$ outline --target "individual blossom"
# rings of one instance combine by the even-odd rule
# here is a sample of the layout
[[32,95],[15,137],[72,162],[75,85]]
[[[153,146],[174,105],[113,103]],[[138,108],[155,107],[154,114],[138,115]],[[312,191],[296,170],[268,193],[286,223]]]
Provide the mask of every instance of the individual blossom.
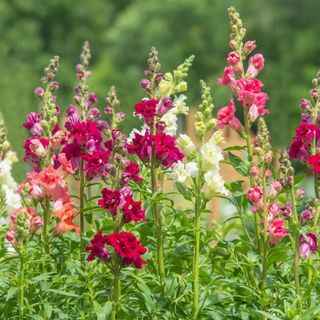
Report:
[[301,212],[301,222],[306,223],[313,220],[314,218],[314,216],[312,212],[311,211],[311,210],[306,209]]
[[247,192],[247,196],[248,200],[252,203],[256,203],[260,201],[262,198],[263,193],[261,187],[257,186],[250,188]]
[[255,78],[258,74],[264,67],[264,58],[262,54],[255,54],[254,56],[250,57],[249,61],[249,65],[246,74],[246,76],[251,78]]
[[22,126],[31,131],[32,134],[36,135],[40,135],[43,129],[42,128],[40,122],[40,114],[38,113],[32,112],[28,114],[26,120],[23,124],[24,125]]
[[53,215],[57,218],[59,219],[59,220],[55,227],[54,232],[56,235],[59,234],[71,231],[75,231],[78,235],[80,231],[80,226],[74,223],[73,224],[73,220],[76,216],[78,212],[73,202],[71,201],[67,203],[63,204],[61,201],[57,201],[54,206],[54,211]]
[[177,140],[177,144],[181,151],[187,156],[191,155],[196,149],[194,144],[189,136],[185,134],[180,134],[179,138]]
[[90,253],[87,258],[88,261],[92,261],[97,258],[103,261],[107,261],[110,257],[110,253],[109,252],[105,246],[107,242],[106,236],[102,235],[102,231],[98,231],[91,241],[91,245],[86,247],[86,251],[90,251]]
[[312,253],[318,249],[317,238],[317,237],[315,234],[311,233],[307,233],[306,236],[302,235],[300,236],[299,243],[300,243],[299,252],[300,256],[304,258],[308,258]]
[[270,221],[282,211],[280,205],[278,201],[275,201],[271,203],[268,207],[268,220]]
[[120,204],[121,196],[119,190],[113,190],[106,188],[104,188],[101,193],[102,193],[103,198],[99,200],[98,201],[98,205],[111,213],[112,215],[116,215],[117,213],[118,208]]
[[120,257],[125,265],[133,265],[137,268],[142,268],[140,267],[147,262],[141,258],[141,255],[145,254],[147,250],[145,247],[141,246],[141,241],[136,238],[134,234],[129,232],[123,231],[119,233],[116,232],[112,234],[106,236],[106,243],[114,248],[115,253]]
[[286,221],[282,218],[276,218],[270,223],[267,229],[267,231],[270,235],[270,239],[269,242],[271,245],[275,245],[276,244],[283,238],[289,235],[286,231],[285,222]]
[[134,200],[131,195],[125,197],[125,202],[122,207],[123,217],[123,221],[126,223],[133,221],[137,222],[142,221],[146,221],[145,212],[146,211],[142,209],[142,206],[141,201],[134,201]]
[[221,160],[223,160],[222,150],[221,149],[217,144],[213,136],[209,141],[202,145],[200,149],[200,153],[202,161],[202,166],[204,170],[209,170],[217,167]]
[[110,165],[108,161],[109,159],[110,153],[102,148],[98,148],[93,154],[87,153],[82,156],[82,158],[85,162],[84,171],[87,175],[87,178],[90,180],[96,177],[106,177],[109,172],[109,169]]
[[150,132],[150,131],[146,129],[144,133],[134,132],[134,136],[133,136],[131,144],[127,145],[128,152],[132,154],[136,154],[140,159],[141,161],[145,162],[150,160],[151,159],[152,149],[153,137]]
[[306,162],[311,165],[311,167],[312,171],[319,175],[320,173],[320,154],[314,154],[316,155],[311,155],[307,157]]
[[143,180],[144,179],[139,176],[140,170],[139,166],[137,163],[133,162],[129,162],[126,166],[122,174],[121,178],[123,179],[127,178],[130,180],[138,182],[142,182]]
[[229,105],[225,107],[220,108],[217,115],[218,123],[218,128],[222,128],[221,129],[225,126],[229,125],[230,127],[236,131],[241,131],[242,127],[242,125],[238,118],[235,115],[235,113],[236,109],[233,101],[230,101]]
[[225,188],[224,183],[223,177],[220,175],[219,170],[217,167],[216,169],[212,169],[206,172],[204,176],[205,183],[202,189],[204,193],[207,200],[209,200],[213,198],[213,197],[217,195],[221,195],[228,196],[229,194],[228,190]]
[[290,217],[292,214],[292,204],[291,202],[287,202],[281,209],[284,216],[286,217]]
[[271,198],[273,198],[282,190],[282,186],[280,182],[276,180],[275,180],[271,182],[270,186],[269,197]]
[[135,110],[134,115],[139,115],[141,116],[143,121],[149,126],[151,126],[154,122],[156,115],[157,117],[157,112],[156,108],[159,102],[157,99],[145,99],[140,102],[136,104],[135,105]]

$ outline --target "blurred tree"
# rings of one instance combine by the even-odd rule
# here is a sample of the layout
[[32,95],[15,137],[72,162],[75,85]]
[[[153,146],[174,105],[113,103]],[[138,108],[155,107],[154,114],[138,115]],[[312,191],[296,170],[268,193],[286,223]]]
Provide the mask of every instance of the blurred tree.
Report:
[[[0,0],[0,28],[1,32],[0,45],[0,85],[1,107],[8,125],[9,136],[21,159],[24,134],[21,125],[27,112],[37,109],[37,101],[33,96],[33,89],[38,85],[42,70],[49,58],[56,54],[61,55],[61,65],[59,76],[61,87],[59,91],[58,100],[63,108],[71,102],[72,88],[76,82],[73,66],[77,63],[83,40],[89,40],[92,46],[94,69],[94,76],[91,81],[101,100],[112,84],[116,84],[124,108],[130,117],[134,103],[143,96],[143,92],[139,87],[145,65],[146,58],[151,46],[156,46],[159,50],[164,72],[175,67],[191,54],[196,54],[196,59],[189,78],[189,105],[199,103],[199,79],[204,79],[213,87],[216,109],[228,103],[227,91],[216,84],[216,80],[221,74],[226,63],[225,59],[228,52],[228,40],[229,30],[227,7],[232,5],[237,7],[248,30],[247,39],[257,39],[258,51],[265,53],[266,67],[261,76],[270,97],[268,121],[275,145],[285,145],[290,140],[295,126],[299,120],[298,111],[299,98],[307,95],[311,79],[320,66],[320,44],[317,40],[319,25],[320,0],[289,1],[273,0],[266,1],[262,0],[249,1],[245,0],[132,0],[80,0],[76,1],[54,0]],[[15,173],[21,180],[24,169],[21,161]],[[127,130],[134,124],[133,119]]]

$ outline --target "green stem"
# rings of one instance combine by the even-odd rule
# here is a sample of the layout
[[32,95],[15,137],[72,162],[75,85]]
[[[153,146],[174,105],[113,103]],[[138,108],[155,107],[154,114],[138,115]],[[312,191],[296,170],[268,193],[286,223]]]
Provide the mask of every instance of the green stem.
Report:
[[267,231],[268,223],[268,209],[267,196],[266,179],[265,168],[263,168],[262,173],[262,177],[263,207],[263,246],[262,267],[262,273],[261,290],[264,291],[266,287],[267,266],[267,260],[269,247],[268,240],[268,235]]
[[299,239],[300,235],[299,230],[300,225],[298,216],[297,212],[295,195],[293,186],[291,186],[290,193],[291,193],[292,205],[293,218],[295,225],[295,248],[294,267],[294,271],[295,285],[296,293],[299,297],[301,293],[300,285],[299,272],[300,257],[299,256],[299,246],[300,248]]
[[[246,143],[248,154],[248,159],[251,164],[253,158],[253,154],[252,143],[250,133],[250,126],[249,121],[248,110],[247,108],[243,108],[244,112],[243,114],[244,118],[244,127]],[[262,245],[262,240],[260,237],[260,233],[261,233],[259,217],[256,213],[255,216],[255,227],[257,242],[257,246],[259,254],[261,254],[262,250],[264,249]],[[249,177],[250,183],[250,187],[252,187],[254,183],[252,178],[251,176]]]
[[121,295],[121,288],[120,271],[120,267],[119,270],[116,271],[114,277],[114,285],[112,298],[113,300],[113,307],[111,317],[112,320],[116,320],[117,319],[117,315],[119,308],[119,303]]
[[24,253],[25,252],[20,252],[20,270],[19,289],[19,318],[22,320],[24,317],[24,292],[25,282],[24,280],[25,272]]
[[[157,249],[158,268],[160,283],[163,293],[165,292],[164,280],[165,276],[164,261],[164,255],[163,238],[162,221],[162,217],[160,212],[159,212],[157,203],[154,201],[152,204],[152,209],[154,216],[156,224]],[[155,167],[155,158],[154,151],[152,152],[151,167],[151,168],[152,191],[153,195],[157,192],[157,170]]]
[[196,320],[197,318],[198,320],[199,308],[199,271],[200,249],[200,219],[201,215],[200,204],[200,199],[197,197],[195,205],[195,224],[194,235],[195,241],[194,250],[193,271],[193,306],[192,319]]
[[80,216],[80,261],[82,266],[86,265],[85,264],[85,248],[84,227],[85,223],[84,218],[84,209],[85,203],[84,205],[85,185],[85,179],[83,169],[83,160],[81,160],[80,163],[79,173],[80,177],[80,191],[79,195],[80,201],[80,206],[79,210]]
[[50,252],[49,243],[49,233],[50,215],[50,204],[48,200],[46,198],[42,204],[41,204],[43,211],[43,238],[45,254],[47,254],[47,256]]

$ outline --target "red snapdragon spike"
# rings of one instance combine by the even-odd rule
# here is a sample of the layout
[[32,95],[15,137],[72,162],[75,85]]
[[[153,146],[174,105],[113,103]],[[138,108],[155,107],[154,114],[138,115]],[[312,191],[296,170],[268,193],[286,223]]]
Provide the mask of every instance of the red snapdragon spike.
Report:
[[124,174],[130,178],[128,179],[138,182],[142,182],[143,180],[144,179],[139,176],[140,170],[139,166],[137,163],[133,162],[129,162],[125,169],[123,173]]
[[141,161],[145,162],[150,160],[151,159],[152,151],[152,145],[153,139],[152,141],[152,136],[149,130],[146,130],[144,134],[142,134],[135,132],[133,140],[132,138],[132,143],[127,146],[128,152],[132,154],[136,154],[140,159]]
[[106,236],[106,243],[110,245],[114,248],[115,252],[123,261],[127,265],[133,265],[137,268],[142,268],[140,267],[147,262],[141,258],[141,255],[145,254],[147,250],[145,247],[141,246],[141,241],[136,238],[135,235],[129,232],[123,231],[119,233],[114,233]]

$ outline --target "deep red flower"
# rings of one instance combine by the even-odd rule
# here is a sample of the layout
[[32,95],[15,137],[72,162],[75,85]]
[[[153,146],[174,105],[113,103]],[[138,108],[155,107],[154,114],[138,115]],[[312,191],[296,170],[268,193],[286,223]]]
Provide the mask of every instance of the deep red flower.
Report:
[[156,107],[159,102],[158,100],[154,99],[145,99],[140,102],[134,105],[135,109],[134,115],[141,115],[143,120],[146,124],[150,126],[154,121],[155,117],[157,114]]
[[96,177],[105,177],[108,173],[109,164],[108,162],[110,153],[101,148],[100,147],[97,151],[92,154],[87,153],[82,156],[82,157],[85,161],[85,165],[84,170],[86,172],[88,179],[92,179]]
[[184,158],[184,154],[177,148],[176,143],[176,139],[170,135],[164,133],[160,133],[152,136],[155,148],[155,152],[156,158],[164,168],[166,168],[171,167],[171,166]]
[[320,154],[316,154],[314,155],[310,155],[306,160],[306,162],[310,164],[312,168],[312,169],[315,173],[319,175],[320,173]]
[[146,221],[145,212],[145,210],[143,210],[141,205],[141,201],[134,201],[134,200],[131,195],[125,197],[125,202],[122,208],[123,214],[123,218],[124,222],[128,222],[135,221],[135,222],[142,221]]
[[141,246],[141,241],[136,238],[134,234],[127,232],[123,231],[119,233],[114,233],[106,236],[106,243],[110,245],[114,248],[115,252],[123,261],[127,266],[132,264],[137,268],[141,268],[141,266],[147,262],[140,257],[148,250],[145,247]]
[[140,177],[139,178],[140,169],[138,164],[134,162],[129,162],[129,163],[126,167],[123,173],[122,174],[122,178],[125,179],[134,180],[132,181],[140,182],[144,180]]
[[120,203],[121,197],[121,195],[119,191],[118,190],[114,190],[114,191],[107,188],[105,188],[102,190],[102,194],[103,198],[99,200],[98,201],[99,206],[109,211],[114,215],[117,213],[117,210]]
[[103,236],[101,231],[99,231],[94,237],[91,241],[91,245],[86,247],[86,251],[90,251],[90,253],[87,258],[88,261],[92,261],[96,258],[98,258],[104,261],[108,260],[110,258],[110,254],[105,245],[107,242],[107,236]]
[[149,130],[146,130],[144,134],[141,134],[137,132],[135,132],[135,134],[131,144],[127,145],[128,152],[132,154],[136,154],[143,162],[147,161],[151,158],[152,150],[152,135],[151,135]]

